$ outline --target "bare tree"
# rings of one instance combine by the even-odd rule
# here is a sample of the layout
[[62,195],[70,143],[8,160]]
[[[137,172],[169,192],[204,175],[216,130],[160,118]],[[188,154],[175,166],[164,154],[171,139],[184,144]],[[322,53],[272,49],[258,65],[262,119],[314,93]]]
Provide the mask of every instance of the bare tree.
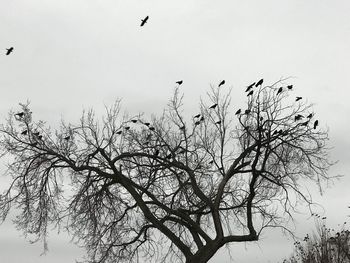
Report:
[[296,101],[291,85],[285,87],[283,79],[269,86],[251,84],[247,98],[246,108],[238,111],[231,104],[231,92],[222,87],[212,88],[208,95],[208,103],[201,101],[199,113],[194,118],[184,115],[181,95],[178,89],[162,114],[147,121],[142,115],[129,117],[121,114],[120,102],[107,109],[105,117],[99,121],[92,110],[84,113],[79,124],[64,124],[53,134],[42,121],[34,121],[28,105],[22,105],[22,113],[11,112],[5,125],[0,127],[3,156],[9,156],[8,174],[12,176],[11,186],[0,198],[0,210],[4,220],[13,205],[21,210],[16,220],[16,225],[27,234],[45,242],[49,226],[65,227],[72,235],[76,242],[85,244],[88,253],[87,262],[137,262],[141,257],[159,262],[207,262],[222,246],[235,242],[257,241],[264,228],[279,227],[288,230],[286,226],[299,200],[311,205],[312,199],[300,182],[312,181],[321,187],[321,182],[328,179],[327,170],[331,164],[328,160],[326,142],[328,138],[327,131],[318,127],[310,106],[303,98]]

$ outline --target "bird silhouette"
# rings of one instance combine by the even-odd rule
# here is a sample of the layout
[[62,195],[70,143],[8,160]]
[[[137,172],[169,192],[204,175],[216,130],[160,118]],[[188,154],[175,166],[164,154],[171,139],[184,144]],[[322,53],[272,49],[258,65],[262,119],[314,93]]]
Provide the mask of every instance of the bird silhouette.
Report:
[[37,138],[37,139],[42,140],[43,136],[42,135],[38,135]]
[[39,136],[40,133],[38,132],[33,132],[33,135],[38,136]]
[[257,88],[258,86],[263,84],[263,79],[260,79],[255,85]]
[[194,118],[198,118],[202,115],[200,114],[198,114],[194,116]]
[[176,82],[176,84],[181,85],[183,82],[183,80],[180,80]]
[[216,108],[218,104],[215,104],[211,106],[210,105],[209,109],[215,109]]
[[249,96],[253,94],[253,90],[252,90],[246,95]]
[[313,114],[311,113],[306,117],[310,119],[313,117]]
[[245,114],[247,114],[247,115],[251,113],[251,110],[247,109],[246,111],[245,109]]
[[213,164],[215,162],[212,160],[207,164]]
[[315,130],[318,125],[318,121],[317,119],[314,123],[314,128]]
[[20,133],[23,135],[27,135],[28,131],[29,130],[25,130]]
[[197,121],[194,123],[196,127],[198,125],[200,124],[200,121]]
[[256,82],[253,83],[246,88],[245,92],[247,92],[254,87],[255,83]]
[[130,126],[128,126],[124,127],[125,130],[129,130],[130,128]]
[[276,129],[273,133],[273,135],[276,135],[278,132]]
[[290,90],[292,90],[293,89],[293,85],[289,85],[286,87]]
[[14,115],[19,117],[22,118],[23,117],[25,113],[23,112],[18,113],[14,114]]
[[149,18],[149,16],[147,16],[143,19],[140,20],[142,21],[140,26],[142,27],[143,26],[146,24]]
[[118,135],[122,134],[122,130],[119,131],[115,133],[117,134]]
[[281,93],[283,91],[283,87],[280,87],[277,92],[277,95]]
[[294,119],[296,121],[297,121],[303,118],[304,116],[300,114],[299,114],[295,116]]
[[238,109],[235,114],[237,115],[241,113],[241,109]]
[[149,130],[154,131],[156,129],[153,127],[149,127]]
[[144,125],[149,126],[151,125],[149,124],[151,123],[147,122],[145,123],[144,124]]
[[296,101],[298,101],[302,99],[302,97],[296,97]]
[[307,126],[309,122],[310,121],[306,121],[302,123],[301,122],[301,126]]
[[219,83],[218,87],[219,87],[225,84],[225,80],[223,80]]
[[217,125],[221,124],[221,121],[220,120],[214,123],[217,124],[219,124]]
[[63,138],[64,140],[68,141],[70,138],[70,136],[67,136]]
[[130,121],[133,123],[137,123],[138,120],[134,119]]
[[182,126],[178,129],[183,130],[185,129],[185,126]]
[[15,48],[11,47],[5,50],[8,50],[6,51],[6,55],[10,55],[13,51],[14,49]]
[[202,116],[199,121],[204,121],[204,117]]

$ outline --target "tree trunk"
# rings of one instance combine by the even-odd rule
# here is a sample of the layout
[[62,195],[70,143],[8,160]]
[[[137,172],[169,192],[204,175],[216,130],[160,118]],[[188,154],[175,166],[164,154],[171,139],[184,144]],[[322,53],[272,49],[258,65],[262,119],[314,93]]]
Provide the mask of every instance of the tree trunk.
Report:
[[224,244],[219,244],[222,242],[216,241],[215,242],[208,244],[201,248],[197,253],[190,257],[186,259],[186,263],[207,263],[216,253],[222,246]]

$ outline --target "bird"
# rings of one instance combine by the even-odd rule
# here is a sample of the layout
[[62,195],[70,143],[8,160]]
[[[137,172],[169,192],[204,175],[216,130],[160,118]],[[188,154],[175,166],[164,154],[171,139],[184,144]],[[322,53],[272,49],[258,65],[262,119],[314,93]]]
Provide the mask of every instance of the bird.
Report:
[[311,113],[306,117],[310,119],[313,117],[313,114]]
[[223,80],[219,83],[218,87],[219,87],[225,84],[225,80]]
[[297,121],[303,118],[304,116],[300,114],[299,114],[295,116],[294,119],[296,121]]
[[181,85],[183,82],[183,80],[178,80],[180,81],[176,81],[176,84]]
[[115,133],[119,135],[122,134],[122,130],[119,131]]
[[200,124],[200,121],[197,121],[194,123],[196,127],[198,125]]
[[323,221],[324,220],[328,217],[322,217]]
[[147,16],[143,19],[140,20],[142,21],[140,26],[142,27],[143,26],[146,24],[149,18],[149,16]]
[[29,130],[25,130],[20,133],[23,135],[27,135],[28,131]]
[[314,123],[314,128],[315,130],[318,125],[318,121],[317,119]]
[[130,121],[133,123],[137,123],[138,120],[134,119]]
[[200,114],[198,114],[194,116],[194,118],[198,118],[202,115]]
[[289,85],[286,87],[290,90],[292,90],[293,89],[293,85]]
[[20,117],[21,119],[23,117],[25,113],[24,112],[20,112],[13,115]]
[[213,164],[215,162],[212,160],[207,164]]
[[218,121],[214,123],[217,124],[219,124],[217,125],[221,124],[221,120]]
[[38,132],[33,132],[33,135],[38,136],[39,136],[40,133]]
[[215,109],[216,108],[218,104],[215,104],[211,106],[210,105],[209,109]]
[[185,129],[185,126],[182,126],[178,129],[183,130]]
[[38,138],[36,139],[42,140],[43,136],[42,135],[40,135],[36,137]]
[[202,116],[199,121],[204,121],[204,117]]
[[246,111],[245,109],[245,114],[250,114],[251,110],[247,109]]
[[278,132],[276,129],[273,133],[273,135],[277,134]]
[[151,125],[149,124],[151,123],[147,122],[145,123],[144,124],[144,125],[149,126]]
[[263,84],[263,79],[260,79],[255,85],[255,87],[259,87],[258,86]]
[[283,87],[280,87],[277,92],[277,95],[283,91]]
[[302,99],[302,97],[296,97],[296,101],[298,101]]
[[249,96],[253,94],[253,90],[252,90],[246,95]]
[[153,127],[149,127],[149,131],[150,130],[154,131],[156,129]]
[[6,55],[10,55],[13,51],[14,49],[15,48],[11,47],[5,50],[8,50],[6,51]]
[[63,138],[64,140],[68,141],[70,138],[70,136],[67,136]]
[[247,92],[254,87],[255,83],[256,82],[253,83],[246,88],[245,92]]
[[237,115],[241,113],[241,109],[238,109],[235,114]]
[[125,130],[129,130],[130,128],[130,126],[128,126],[124,127]]
[[301,126],[307,126],[309,122],[310,121],[306,121],[302,123],[301,122]]

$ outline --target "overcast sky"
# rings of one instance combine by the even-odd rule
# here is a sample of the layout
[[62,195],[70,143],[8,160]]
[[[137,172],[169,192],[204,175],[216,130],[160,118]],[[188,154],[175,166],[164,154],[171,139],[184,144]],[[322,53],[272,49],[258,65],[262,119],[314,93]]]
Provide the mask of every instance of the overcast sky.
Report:
[[[238,108],[245,103],[242,91],[245,86],[261,78],[267,83],[272,83],[283,77],[290,77],[296,93],[313,103],[321,126],[329,129],[332,160],[339,161],[330,171],[330,175],[344,174],[342,181],[335,181],[322,198],[311,184],[309,190],[315,193],[314,200],[322,204],[328,225],[335,226],[349,218],[350,210],[349,178],[350,163],[349,83],[350,69],[350,0],[265,0],[245,1],[229,0],[211,1],[207,0],[147,1],[121,0],[2,0],[0,11],[0,116],[3,123],[8,110],[18,108],[18,103],[30,99],[32,110],[37,118],[47,120],[50,125],[57,125],[62,118],[72,122],[78,121],[83,108],[94,107],[98,112],[118,98],[122,98],[124,107],[131,113],[144,112],[148,114],[160,112],[172,94],[175,81],[183,79],[182,90],[185,94],[186,108],[190,115],[196,112],[200,96],[204,97],[211,84],[215,85],[225,78],[227,88],[233,88],[233,102]],[[69,237],[52,233],[49,254],[40,257],[41,245],[29,245],[8,219],[0,228],[0,262],[20,263],[71,262],[82,256],[82,251],[69,242]],[[259,242],[252,244],[231,246],[232,261],[223,250],[210,261],[223,263],[276,262],[292,252],[292,241],[276,231],[266,231]],[[302,236],[314,225],[308,214],[299,213],[296,217],[296,233]],[[150,16],[148,23],[141,29],[140,22],[146,15]],[[9,56],[5,56],[6,49],[13,46],[15,51]]]

